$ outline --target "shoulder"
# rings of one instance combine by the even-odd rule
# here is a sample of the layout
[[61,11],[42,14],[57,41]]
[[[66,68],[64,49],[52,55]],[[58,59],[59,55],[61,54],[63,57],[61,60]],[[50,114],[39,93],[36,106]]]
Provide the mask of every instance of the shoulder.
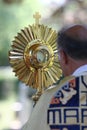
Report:
[[54,92],[60,89],[61,89],[62,85],[63,86],[77,77],[74,76],[69,76],[65,78],[60,81],[59,84],[55,84],[55,85],[49,87],[45,92],[46,94],[49,93]]
[[[61,129],[63,124],[62,124],[61,120],[58,120],[57,121],[57,122],[60,121],[56,125],[56,117],[58,119],[63,119],[62,118],[61,112],[64,108],[64,112],[69,110],[70,107],[70,111],[68,112],[71,112],[71,108],[78,108],[80,103],[80,96],[83,101],[82,100],[82,104],[85,104],[85,100],[83,99],[87,99],[85,97],[83,98],[84,95],[83,95],[86,89],[87,85],[87,75],[80,75],[82,76],[74,77],[72,76],[64,78],[58,85],[54,85],[54,86],[48,88],[42,95],[34,108],[34,109],[31,115],[30,119],[27,123],[24,129],[22,130],[35,130],[37,128],[39,130],[43,130],[45,129],[50,130],[52,126],[53,129],[54,127],[58,129],[60,127]],[[55,115],[56,112],[59,113],[59,118]],[[79,91],[80,93],[79,88],[81,89],[81,97],[79,93]],[[62,125],[60,126],[58,126],[58,124]],[[74,122],[75,124],[78,122]],[[38,117],[38,121],[37,119]],[[53,115],[55,116],[52,116]]]

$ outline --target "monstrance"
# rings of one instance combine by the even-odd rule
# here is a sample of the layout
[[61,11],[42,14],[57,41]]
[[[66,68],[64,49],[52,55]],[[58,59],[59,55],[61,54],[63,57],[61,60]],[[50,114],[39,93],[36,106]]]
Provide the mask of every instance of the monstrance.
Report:
[[14,72],[15,72],[15,76],[17,76],[19,80],[20,80],[27,85],[37,90],[36,94],[33,96],[33,100],[36,101],[37,101],[46,88],[47,88],[58,80],[59,80],[60,77],[62,73],[59,63],[57,54],[57,50],[56,41],[57,35],[56,31],[51,28],[48,27],[43,25],[44,24],[39,24],[39,18],[41,17],[39,13],[37,11],[35,15],[32,16],[35,18],[35,24],[29,26],[20,31],[14,39],[12,46],[11,44],[11,49],[9,52],[9,60]]

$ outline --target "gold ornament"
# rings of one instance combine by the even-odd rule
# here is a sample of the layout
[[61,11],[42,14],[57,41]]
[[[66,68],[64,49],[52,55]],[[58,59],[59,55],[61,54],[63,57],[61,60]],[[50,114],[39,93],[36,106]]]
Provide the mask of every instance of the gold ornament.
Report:
[[9,52],[9,60],[15,74],[18,78],[20,80],[31,87],[37,89],[37,91],[35,95],[33,97],[34,101],[37,101],[40,96],[44,91],[47,88],[58,80],[60,80],[59,79],[61,75],[61,71],[58,59],[57,53],[57,49],[56,42],[57,34],[55,30],[52,30],[52,28],[48,28],[47,26],[41,25],[39,23],[39,18],[41,17],[38,12],[34,16],[36,23],[31,26],[32,25],[30,25],[22,30],[21,31],[14,39],[11,50]]

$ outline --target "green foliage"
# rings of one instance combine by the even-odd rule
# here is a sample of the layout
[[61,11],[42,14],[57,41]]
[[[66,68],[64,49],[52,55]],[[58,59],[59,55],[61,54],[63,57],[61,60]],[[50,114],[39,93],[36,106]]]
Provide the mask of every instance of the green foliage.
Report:
[[37,0],[23,0],[23,2],[19,4],[15,3],[16,4],[6,4],[1,1],[0,2],[0,66],[5,66],[9,65],[8,54],[9,48],[10,50],[11,43],[14,38],[14,36],[16,36],[19,31],[30,24],[32,24],[34,22],[33,15],[36,11],[40,11],[41,9],[40,3],[37,2]]

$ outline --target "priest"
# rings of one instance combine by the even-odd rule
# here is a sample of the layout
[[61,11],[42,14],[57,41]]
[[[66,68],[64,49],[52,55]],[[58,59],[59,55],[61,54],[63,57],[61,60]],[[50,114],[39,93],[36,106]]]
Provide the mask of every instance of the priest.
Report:
[[82,24],[80,25],[72,25],[65,27],[62,28],[58,33],[57,43],[58,47],[58,56],[61,68],[63,72],[64,78],[64,79],[60,81],[61,82],[47,89],[44,93],[40,98],[33,110],[33,111],[29,120],[22,129],[23,130],[87,130],[87,26]]

